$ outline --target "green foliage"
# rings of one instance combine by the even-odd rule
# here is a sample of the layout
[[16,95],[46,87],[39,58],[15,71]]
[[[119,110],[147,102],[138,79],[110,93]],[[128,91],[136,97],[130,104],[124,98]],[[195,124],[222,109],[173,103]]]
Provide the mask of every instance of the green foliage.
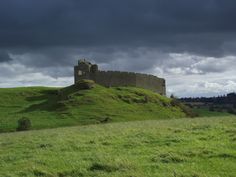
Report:
[[214,110],[215,112],[214,107],[215,106],[210,106],[209,109],[209,111],[213,112]]
[[30,130],[31,126],[31,123],[30,119],[24,117],[18,120],[18,124],[17,131],[23,131]]
[[229,108],[231,107],[227,108],[227,111],[228,113],[236,115],[236,109],[234,108]]
[[[28,117],[32,123],[32,129],[52,128],[66,126],[93,124],[97,124],[111,122],[132,121],[136,120],[161,119],[168,119],[185,117],[186,115],[178,105],[171,105],[171,99],[160,95],[148,90],[132,87],[115,87],[107,88],[97,85],[91,89],[84,89],[78,88],[78,84],[63,88],[30,87],[24,88],[20,88],[0,89],[0,132],[15,131],[17,127],[17,121],[22,117]],[[93,82],[85,80],[81,83],[92,84],[93,86]]]
[[172,97],[171,104],[173,106],[175,106],[181,108],[183,111],[187,116],[192,118],[200,116],[198,114],[198,113],[193,111],[192,108],[188,107],[189,106],[182,104],[184,103],[180,103],[182,102],[178,100],[179,99],[174,98],[174,96],[172,96],[173,98]]
[[236,173],[236,116],[187,119],[154,120],[113,123],[62,128],[33,131],[6,133],[0,133],[0,177],[16,177],[20,176],[31,177],[39,176],[56,177],[86,177],[90,176],[103,177],[127,177],[131,176],[136,177],[169,177],[178,176],[191,177],[195,176],[202,177],[233,177]]

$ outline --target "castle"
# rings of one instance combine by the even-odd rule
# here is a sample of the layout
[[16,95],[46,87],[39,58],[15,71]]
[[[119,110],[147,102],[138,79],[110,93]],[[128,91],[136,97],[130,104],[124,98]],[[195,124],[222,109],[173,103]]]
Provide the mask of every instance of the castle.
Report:
[[84,59],[83,60],[79,60],[78,65],[74,67],[74,81],[76,84],[79,80],[86,79],[92,80],[101,85],[107,87],[129,86],[138,87],[151,90],[158,93],[162,95],[166,95],[166,90],[165,81],[163,78],[159,78],[155,76],[146,74],[136,73],[132,72],[110,71],[101,71],[98,69],[98,65],[94,64],[92,64]]

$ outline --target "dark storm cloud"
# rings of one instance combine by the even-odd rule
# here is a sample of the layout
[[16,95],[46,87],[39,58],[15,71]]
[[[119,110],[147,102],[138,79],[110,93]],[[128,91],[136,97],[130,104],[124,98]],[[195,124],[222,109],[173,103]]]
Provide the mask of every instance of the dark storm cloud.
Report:
[[225,1],[219,0],[180,0],[176,1],[170,0],[121,0],[117,1],[113,0],[43,0],[39,1],[25,0],[2,0],[0,3],[0,46],[5,47],[35,47],[72,46],[83,47],[106,46],[156,46],[165,50],[171,50],[177,52],[186,51],[209,55],[219,55],[225,52],[221,48],[225,41],[229,41],[236,40],[235,34],[236,26],[234,20],[236,17],[236,0],[230,0]]
[[[1,0],[0,5],[0,48],[4,49],[12,54],[20,57],[15,57],[23,64],[30,67],[71,66],[75,61],[77,57],[88,57],[94,59],[100,63],[109,63],[111,68],[117,62],[122,69],[137,70],[146,70],[158,60],[162,60],[166,57],[164,53],[180,53],[182,52],[193,53],[197,55],[214,56],[219,57],[235,53],[236,39],[236,23],[233,22],[236,17],[236,2],[233,0],[221,1],[223,0],[180,0],[176,1],[170,0],[122,0],[118,1],[112,0],[43,0],[39,1],[29,0]],[[145,62],[139,57],[144,55],[145,49],[140,52],[136,52],[139,47],[144,47],[148,51],[157,50],[161,52],[156,57],[152,56],[147,57]]]
[[5,51],[1,51],[0,49],[0,62],[7,62],[11,60],[12,60],[8,53]]

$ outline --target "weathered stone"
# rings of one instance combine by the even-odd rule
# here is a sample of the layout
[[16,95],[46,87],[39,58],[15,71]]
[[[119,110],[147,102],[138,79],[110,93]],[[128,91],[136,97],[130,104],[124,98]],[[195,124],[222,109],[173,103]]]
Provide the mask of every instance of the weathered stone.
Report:
[[108,87],[130,86],[143,88],[151,90],[158,93],[162,95],[166,95],[166,89],[165,80],[162,78],[157,77],[152,75],[137,73],[131,72],[109,71],[99,71],[97,65],[94,65],[89,62],[85,60],[80,60],[77,67],[76,65],[74,68],[74,75],[75,83],[76,83],[84,79],[92,80],[101,85]]
[[91,89],[95,87],[95,82],[92,80],[88,80],[84,79],[79,81],[74,85],[77,87],[77,88],[82,90],[85,89]]

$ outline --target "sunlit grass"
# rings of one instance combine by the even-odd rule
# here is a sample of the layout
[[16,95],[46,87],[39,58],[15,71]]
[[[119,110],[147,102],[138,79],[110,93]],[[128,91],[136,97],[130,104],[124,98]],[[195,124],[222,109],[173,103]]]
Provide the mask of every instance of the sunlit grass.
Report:
[[82,126],[23,132],[7,133],[0,134],[0,176],[7,177],[23,176],[28,177],[38,176],[55,177],[99,176],[142,177],[171,177],[175,176],[182,177],[233,177],[236,173],[236,117],[228,117],[197,118],[195,119],[178,119],[141,121]]
[[32,129],[37,129],[61,127],[67,126],[91,124],[97,124],[111,122],[131,121],[136,120],[161,119],[165,119],[185,117],[185,115],[179,107],[170,104],[171,99],[165,97],[150,91],[138,88],[130,87],[107,88],[97,85],[95,88],[87,90],[80,90],[74,86],[63,88],[30,87],[22,88],[0,89],[0,132],[11,131],[15,131],[17,127],[17,122],[20,118],[25,117],[31,120],[32,124]]

